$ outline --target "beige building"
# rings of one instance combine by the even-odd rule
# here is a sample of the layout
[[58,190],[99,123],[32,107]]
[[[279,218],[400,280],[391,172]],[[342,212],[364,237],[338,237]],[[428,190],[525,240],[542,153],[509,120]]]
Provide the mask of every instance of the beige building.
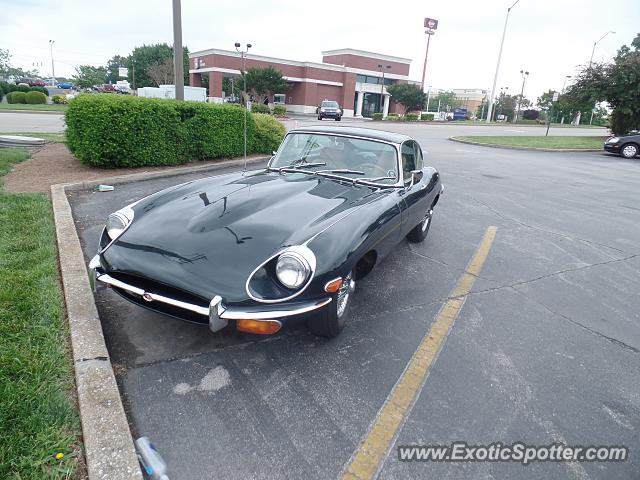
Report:
[[479,106],[488,101],[489,91],[486,89],[453,89],[460,108],[466,108],[469,114],[474,114]]

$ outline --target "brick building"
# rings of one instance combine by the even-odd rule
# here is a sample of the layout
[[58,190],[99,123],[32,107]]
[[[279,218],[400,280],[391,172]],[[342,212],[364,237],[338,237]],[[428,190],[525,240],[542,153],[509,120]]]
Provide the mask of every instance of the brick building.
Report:
[[[386,90],[386,86],[398,82],[420,84],[408,79],[411,60],[404,58],[351,49],[340,49],[322,52],[323,59],[322,63],[298,61],[255,55],[250,53],[245,55],[245,68],[271,66],[279,70],[291,86],[287,92],[277,93],[270,101],[285,104],[289,112],[304,113],[315,113],[317,107],[323,99],[336,100],[343,108],[345,116],[359,116],[370,117],[375,112],[391,113],[402,112],[403,108],[392,100]],[[190,86],[203,86],[203,75],[208,77],[208,94],[210,102],[223,102],[223,77],[240,80],[241,62],[240,55],[235,51],[211,49],[189,53]],[[382,73],[384,69],[384,86],[382,82]]]

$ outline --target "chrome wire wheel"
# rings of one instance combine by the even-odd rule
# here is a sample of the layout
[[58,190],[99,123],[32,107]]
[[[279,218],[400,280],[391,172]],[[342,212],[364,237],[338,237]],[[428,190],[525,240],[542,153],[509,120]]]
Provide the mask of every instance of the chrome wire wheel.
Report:
[[353,292],[355,288],[355,282],[352,278],[352,273],[349,273],[344,279],[342,287],[338,290],[337,301],[337,317],[339,318],[343,316],[346,310],[350,296]]
[[423,220],[421,227],[421,230],[424,232],[428,229],[429,225],[433,212],[433,211],[431,208]]

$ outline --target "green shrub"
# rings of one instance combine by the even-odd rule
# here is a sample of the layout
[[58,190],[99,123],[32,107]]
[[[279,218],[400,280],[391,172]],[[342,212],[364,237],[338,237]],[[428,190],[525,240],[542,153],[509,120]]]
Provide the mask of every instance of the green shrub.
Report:
[[0,82],[0,87],[6,96],[9,92],[17,91],[18,87],[17,85],[10,83],[4,82]]
[[404,120],[407,121],[417,121],[418,119],[418,114],[416,113],[408,113],[404,115]]
[[379,112],[375,113],[373,113],[372,118],[374,120],[378,121],[383,119],[383,114]]
[[[210,104],[195,102],[143,98],[123,95],[101,94],[81,94],[73,100],[65,114],[67,142],[70,149],[79,160],[86,164],[103,167],[134,167],[148,165],[173,165],[206,158],[231,157],[241,155],[244,149],[243,132],[245,110],[231,105]],[[271,152],[255,138],[256,126],[250,113],[247,117],[247,143],[251,152]]]
[[286,115],[287,109],[285,105],[275,105],[274,108],[274,115],[277,116],[282,117]]
[[255,153],[266,153],[270,154],[272,151],[277,150],[285,134],[285,129],[284,125],[270,115],[259,113],[254,113],[253,117],[256,129],[254,139],[252,145],[252,151]]
[[31,89],[32,88],[27,85],[17,85],[17,91],[23,92],[25,93],[30,91]]
[[25,94],[25,100],[27,104],[46,104],[47,102],[47,97],[44,93],[37,91],[31,91]]
[[62,95],[58,94],[52,97],[52,100],[54,104],[67,104],[68,102],[66,95]]
[[37,86],[33,86],[32,88],[31,86],[29,91],[34,91],[43,93],[46,96],[50,95],[49,94],[48,89],[44,87]]
[[4,92],[2,88],[0,88],[0,102],[1,102],[4,96]]
[[257,113],[270,114],[271,112],[268,106],[263,104],[254,103],[253,105],[252,103],[251,109],[252,113]]
[[10,92],[7,96],[7,102],[10,104],[25,104],[26,102],[25,97],[26,93],[19,91],[12,91],[14,92]]
[[400,119],[400,118],[397,114],[393,113],[391,113],[384,119],[387,121],[399,121]]
[[433,121],[434,119],[434,114],[432,113],[423,113],[421,116],[421,120],[424,121]]

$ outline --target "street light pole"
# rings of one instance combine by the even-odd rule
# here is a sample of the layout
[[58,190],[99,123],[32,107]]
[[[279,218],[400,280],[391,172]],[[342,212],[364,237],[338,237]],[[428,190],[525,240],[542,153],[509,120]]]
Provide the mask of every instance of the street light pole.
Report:
[[518,107],[516,115],[514,117],[513,124],[517,123],[518,119],[519,119],[523,97],[524,88],[526,80],[530,72],[521,70],[520,72],[522,76],[523,80],[521,92],[520,97],[518,103]]
[[430,39],[433,34],[435,34],[435,31],[431,29],[426,29],[425,32],[428,36],[427,46],[426,48],[425,59],[423,67],[421,86],[421,90],[424,91],[425,77],[427,64],[429,48],[430,43]]
[[516,0],[507,10],[500,47],[494,78],[493,84],[491,92],[490,99],[487,111],[487,122],[488,124],[491,120],[495,96],[495,92],[501,59],[506,33],[509,16],[511,11],[520,0]]
[[432,86],[428,86],[427,99],[426,109],[427,115],[429,112],[430,94],[430,89],[431,91]]
[[[379,104],[380,112],[383,113],[383,101],[384,93],[385,75],[385,71],[382,64],[378,64],[378,67],[382,74],[382,80],[381,91],[380,100]],[[390,64],[385,66],[386,70],[391,68]]]
[[603,35],[600,39],[595,42],[594,43],[593,45],[591,57],[590,56],[589,68],[591,68],[593,60],[594,52],[595,54],[595,49],[598,43],[611,33],[615,34],[617,32],[613,31],[609,31]]
[[243,79],[243,95],[245,103],[244,108],[244,171],[246,171],[247,163],[247,114],[248,106],[246,86],[245,58],[245,53],[253,46],[247,42],[245,51],[240,49],[241,45],[239,42],[235,42],[235,47],[237,52],[240,53],[241,59],[241,72]]
[[182,34],[181,9],[181,0],[173,0],[173,24],[174,46],[174,72],[175,94],[176,100],[184,100],[184,74],[183,57]]
[[52,70],[51,83],[51,87],[55,86],[55,74],[54,69],[53,50],[53,45],[55,42],[55,40],[49,40],[51,56],[51,66]]

